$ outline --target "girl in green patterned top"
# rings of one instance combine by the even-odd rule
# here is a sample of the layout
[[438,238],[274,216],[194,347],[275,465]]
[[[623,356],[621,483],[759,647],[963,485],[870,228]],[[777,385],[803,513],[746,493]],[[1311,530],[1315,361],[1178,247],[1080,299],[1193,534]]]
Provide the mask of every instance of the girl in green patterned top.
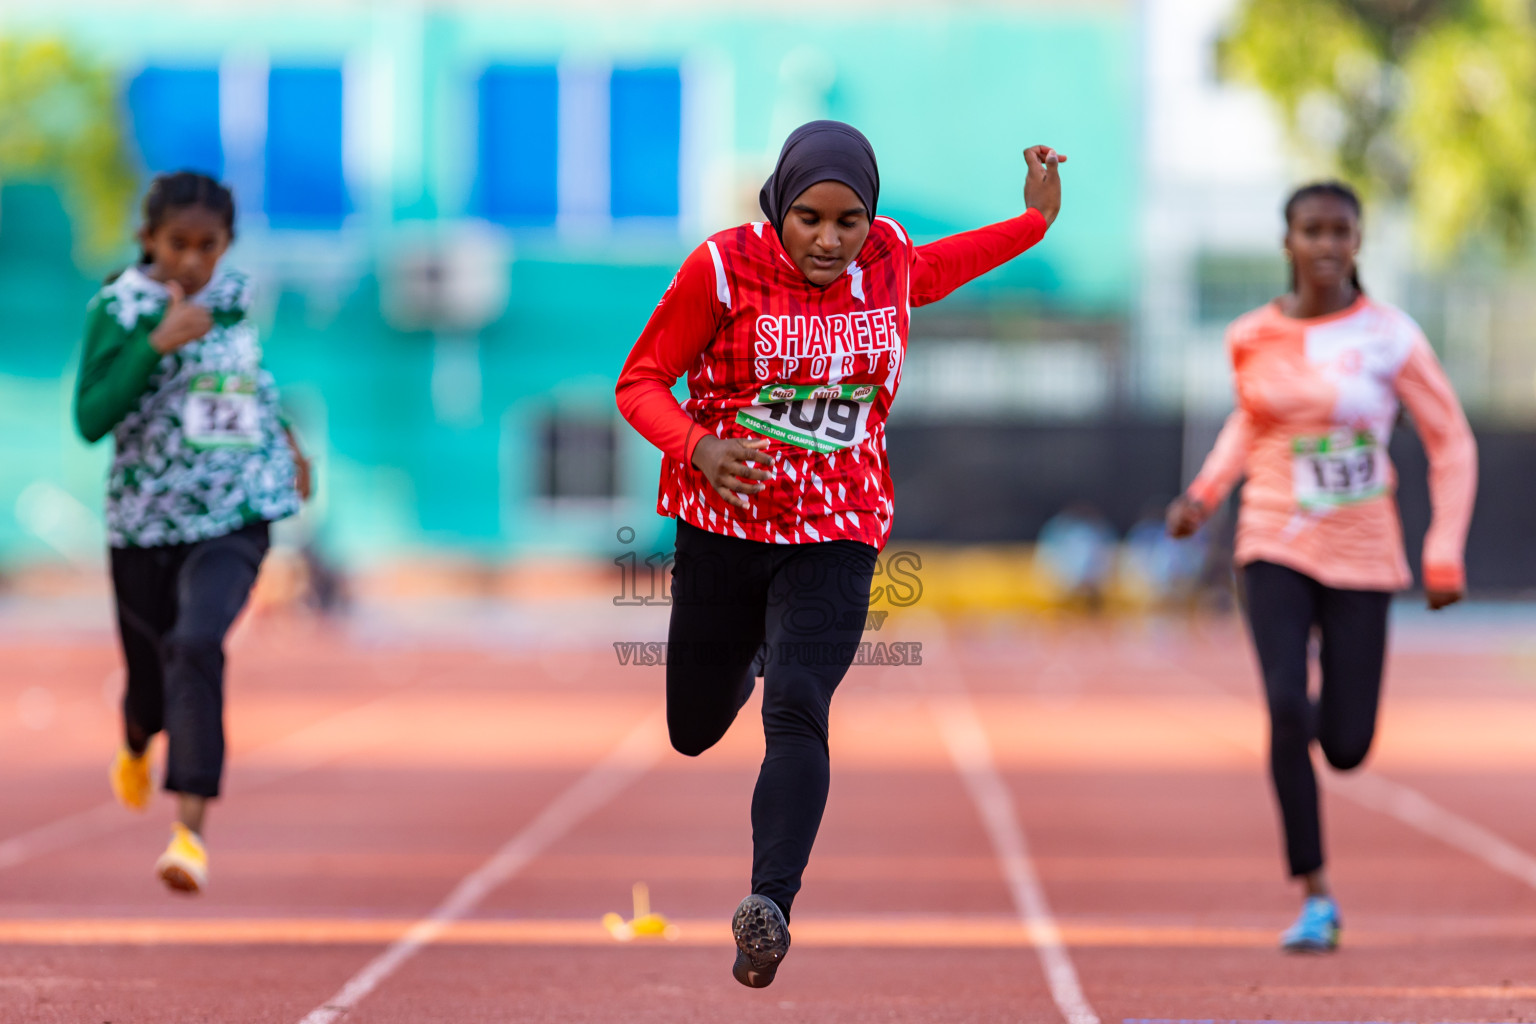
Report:
[[207,853],[201,837],[206,802],[218,795],[224,757],[223,714],[224,637],[248,596],[268,546],[268,523],[294,514],[310,490],[308,464],[279,414],[276,388],[262,366],[256,328],[249,318],[250,286],[243,274],[218,266],[234,235],[235,204],[228,188],[203,174],[181,172],[156,177],[145,199],[141,262],[108,281],[88,307],[83,356],[75,403],[77,427],[90,443],[112,433],[116,451],[108,481],[106,517],[119,628],[127,669],[124,715],[125,741],[112,766],[110,782],[119,800],[133,810],[147,810],[151,795],[149,742],[162,729],[168,736],[164,788],[178,795],[178,813],[170,844],[156,865],[156,874],[172,889],[199,893],[207,884]]

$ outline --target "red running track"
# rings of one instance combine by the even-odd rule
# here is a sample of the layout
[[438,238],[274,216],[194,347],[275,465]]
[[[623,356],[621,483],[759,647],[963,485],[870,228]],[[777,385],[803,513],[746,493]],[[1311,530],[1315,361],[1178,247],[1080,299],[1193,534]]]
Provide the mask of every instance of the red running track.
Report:
[[[104,771],[117,731],[109,694],[117,657],[106,632],[8,632],[0,655],[0,1020],[35,1022],[656,1022],[1415,1021],[1536,1020],[1536,662],[1531,615],[1469,611],[1433,620],[1402,609],[1379,746],[1360,787],[1329,791],[1326,828],[1346,924],[1344,949],[1330,958],[1284,958],[1273,947],[1298,898],[1285,879],[1262,758],[1264,725],[1249,656],[1235,622],[1090,624],[908,617],[881,632],[925,645],[923,666],[855,668],[833,706],[833,796],[797,910],[794,949],[772,988],[750,992],[731,980],[728,916],[745,891],[750,852],[748,804],[762,741],[752,704],[722,746],[693,761],[665,750],[658,723],[662,668],[620,667],[605,637],[493,646],[359,627],[329,629],[275,615],[249,622],[231,651],[229,787],[210,817],[212,889],[196,900],[164,893],[149,870],[166,837],[168,802],[141,817],[108,805]],[[618,943],[599,923],[606,911],[628,911],[635,881],[678,927],[678,939]],[[371,963],[376,973],[326,1010]]]

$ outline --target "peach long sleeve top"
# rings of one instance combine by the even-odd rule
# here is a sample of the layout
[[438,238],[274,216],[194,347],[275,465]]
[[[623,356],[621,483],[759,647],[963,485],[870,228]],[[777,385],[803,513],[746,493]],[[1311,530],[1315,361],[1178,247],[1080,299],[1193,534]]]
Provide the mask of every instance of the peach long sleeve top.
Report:
[[1464,588],[1464,547],[1478,485],[1476,443],[1460,404],[1423,333],[1409,316],[1392,306],[1361,296],[1352,306],[1328,316],[1306,319],[1287,317],[1274,302],[1242,316],[1229,327],[1227,338],[1238,402],[1188,493],[1212,509],[1246,476],[1237,528],[1235,562],[1269,561],[1295,569],[1328,586],[1344,589],[1397,590],[1411,585],[1395,498],[1396,475],[1386,451],[1400,403],[1409,410],[1429,456],[1432,520],[1422,551],[1425,587],[1451,590]]

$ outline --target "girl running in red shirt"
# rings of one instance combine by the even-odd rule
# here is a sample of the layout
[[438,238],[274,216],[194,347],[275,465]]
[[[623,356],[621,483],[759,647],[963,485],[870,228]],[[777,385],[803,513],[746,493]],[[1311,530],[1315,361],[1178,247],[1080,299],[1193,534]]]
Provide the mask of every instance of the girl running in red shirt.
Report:
[[[1177,537],[1196,530],[1245,475],[1236,545],[1251,633],[1261,666],[1271,721],[1271,772],[1282,815],[1291,874],[1304,881],[1307,896],[1300,917],[1280,940],[1292,952],[1328,952],[1337,946],[1341,920],[1324,869],[1317,787],[1309,750],[1315,738],[1335,769],[1350,770],[1363,762],[1373,739],[1384,663],[1390,595],[1411,584],[1395,502],[1395,476],[1386,450],[1400,404],[1406,405],[1429,455],[1433,519],[1423,546],[1424,583],[1431,610],[1457,602],[1464,594],[1463,550],[1476,492],[1476,445],[1459,403],[1423,334],[1407,314],[1363,294],[1354,265],[1361,238],[1359,201],[1346,185],[1322,182],[1299,189],[1286,204],[1285,253],[1293,268],[1292,292],[1236,320],[1227,331],[1238,403],[1195,482],[1168,510],[1169,529]],[[1314,626],[1320,634],[1321,691],[1315,703],[1308,695],[1308,647]]]
[[[672,743],[681,753],[697,756],[721,739],[763,674],[766,751],[752,803],[754,853],[751,892],[733,916],[736,980],[754,988],[770,984],[789,946],[788,917],[823,814],[829,783],[827,728],[830,699],[854,657],[865,624],[875,560],[891,529],[893,489],[885,449],[885,421],[900,381],[911,306],[928,304],[1028,249],[1042,238],[1060,206],[1059,155],[1044,145],[1027,150],[1026,213],[1004,222],[918,247],[893,219],[876,216],[879,182],[874,152],[863,135],[844,123],[818,120],[793,131],[759,197],[766,219],[716,233],[687,257],[622,369],[617,404],[634,428],[664,452],[657,512],[678,520],[667,668],[667,716]],[[690,396],[679,408],[670,388],[686,375]]]

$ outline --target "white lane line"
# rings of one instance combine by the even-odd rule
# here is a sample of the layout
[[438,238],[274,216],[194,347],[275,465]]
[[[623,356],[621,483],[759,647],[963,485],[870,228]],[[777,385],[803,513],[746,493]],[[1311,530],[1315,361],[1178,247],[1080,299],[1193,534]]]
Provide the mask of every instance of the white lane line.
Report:
[[[349,725],[372,714],[414,683],[415,679],[392,687],[390,691],[362,704],[331,715],[249,752],[244,758],[259,762],[265,757],[291,746],[297,752],[282,766],[254,770],[245,784],[240,784],[237,776],[230,788],[233,795],[248,793],[341,758],[359,745],[356,741],[349,747],[344,739],[352,734]],[[0,871],[39,857],[151,820],[120,806],[114,798],[44,824],[0,842]]]
[[112,800],[52,821],[0,842],[0,870],[10,868],[42,855],[80,843],[141,821]]
[[1486,828],[1439,805],[1415,789],[1371,772],[1350,776],[1324,776],[1326,787],[1365,807],[1390,816],[1467,854],[1532,888],[1536,888],[1536,858]]
[[968,695],[936,698],[930,703],[945,743],[988,832],[1022,922],[1030,935],[1053,999],[1068,1024],[1100,1024],[1099,1018],[1087,1001],[1058,926],[1052,914],[1030,856],[1027,841],[1011,797],[997,769],[989,741]]
[[[1492,831],[1436,803],[1414,788],[1381,775],[1371,769],[1363,769],[1346,774],[1333,772],[1326,765],[1314,767],[1320,788],[1344,797],[1360,806],[1386,815],[1430,837],[1461,851],[1536,890],[1536,857],[1506,840]],[[1164,662],[1167,666],[1187,678],[1195,681],[1226,700],[1253,709],[1253,703],[1235,695],[1210,677]],[[1264,743],[1255,739],[1244,741],[1228,734],[1219,734],[1230,743],[1263,758],[1267,749]],[[1260,715],[1265,714],[1261,704],[1257,709]]]
[[518,873],[522,868],[646,772],[659,757],[664,747],[661,716],[653,715],[631,732],[618,747],[546,806],[543,811],[476,870],[464,878],[436,909],[413,925],[408,932],[346,982],[333,997],[301,1019],[300,1024],[332,1024],[348,1012],[419,951],[439,937],[449,926],[472,911],[481,900]]
[[[138,823],[143,820],[120,806],[114,798],[43,824],[18,835],[0,841],[0,870],[11,868],[42,855],[72,846]],[[102,696],[111,707],[119,708],[126,679],[125,669],[120,666],[107,673],[101,684]],[[246,626],[252,616],[243,610],[231,627],[226,642],[227,647],[233,651],[243,647],[250,631]]]

